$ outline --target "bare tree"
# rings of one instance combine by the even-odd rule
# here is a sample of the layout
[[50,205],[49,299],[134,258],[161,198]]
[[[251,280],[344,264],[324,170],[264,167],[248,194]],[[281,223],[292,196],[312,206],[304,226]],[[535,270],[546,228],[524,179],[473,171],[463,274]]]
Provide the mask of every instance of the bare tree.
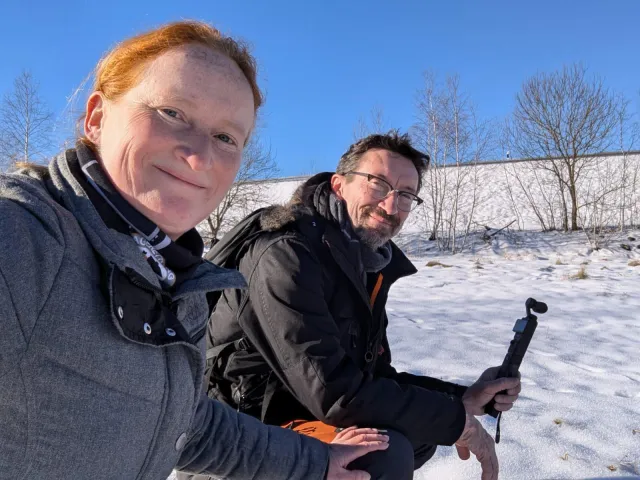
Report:
[[603,152],[614,144],[616,127],[622,105],[620,97],[605,87],[603,81],[597,77],[588,77],[586,67],[576,64],[550,74],[541,73],[527,80],[516,97],[516,106],[512,117],[511,144],[521,157],[542,157],[552,159],[546,162],[537,162],[537,167],[551,172],[555,179],[562,208],[563,229],[578,230],[578,216],[581,181],[597,157],[589,155]]
[[473,103],[461,90],[458,76],[451,76],[446,79],[444,86],[438,85],[434,74],[429,72],[425,74],[425,83],[417,98],[418,121],[411,131],[420,147],[431,155],[431,165],[425,175],[422,193],[426,200],[423,211],[425,229],[430,239],[437,240],[440,248],[455,253],[464,249],[471,230],[479,201],[480,186],[479,169],[473,167],[481,160],[491,153],[494,143],[494,127],[491,122],[478,120]]
[[424,224],[429,230],[429,240],[435,240],[440,229],[443,213],[445,191],[447,187],[447,172],[442,170],[447,162],[449,145],[444,138],[444,132],[446,128],[447,119],[444,113],[444,102],[443,93],[439,91],[436,82],[436,75],[432,72],[425,72],[423,89],[418,92],[416,101],[418,113],[417,123],[413,128],[413,135],[421,149],[430,154],[430,166],[425,175],[423,190],[423,195],[427,197],[422,212],[424,216]]
[[4,135],[0,131],[0,173],[8,170],[19,160],[15,156],[4,151],[3,146],[5,142]]
[[376,133],[384,133],[391,129],[389,128],[384,118],[384,113],[381,106],[374,106],[369,113],[369,117],[367,118],[361,116],[358,120],[357,124],[353,132],[353,139],[356,141],[369,135]]
[[598,249],[607,244],[617,231],[613,226],[618,225],[618,231],[622,231],[628,224],[632,224],[634,216],[634,208],[638,203],[637,187],[636,182],[640,165],[637,158],[632,158],[630,152],[637,141],[637,133],[633,118],[628,109],[629,102],[620,96],[620,108],[617,114],[617,122],[615,134],[617,146],[620,152],[620,158],[599,160],[594,168],[589,171],[584,180],[586,186],[581,193],[581,202],[579,214],[581,226],[587,235],[591,245],[594,249]]
[[581,204],[579,210],[579,219],[581,227],[585,233],[592,248],[598,250],[607,245],[616,233],[616,217],[620,214],[619,195],[624,189],[623,185],[628,181],[624,176],[624,170],[628,160],[624,158],[619,161],[615,159],[605,159],[598,163],[597,174],[586,176],[584,192],[581,196]]
[[[508,158],[502,166],[506,180],[506,188],[509,195],[510,207],[516,218],[520,217],[523,225],[529,220],[536,221],[542,231],[550,231],[561,227],[559,215],[565,212],[565,204],[558,189],[558,182],[556,176],[549,170],[541,167],[538,160],[514,163]],[[513,152],[513,143],[518,143],[514,137],[520,133],[512,127],[512,119],[508,118],[504,122],[502,133],[503,150],[507,152]],[[561,225],[566,225],[564,218]]]
[[51,145],[51,135],[53,123],[53,115],[39,95],[38,85],[29,71],[23,71],[14,81],[13,90],[5,95],[0,108],[0,157],[8,161],[18,161],[31,162],[41,160],[46,154]]
[[232,228],[235,223],[253,210],[262,206],[266,200],[269,186],[263,181],[275,178],[278,174],[278,168],[270,149],[263,143],[258,134],[254,134],[244,150],[242,163],[234,183],[220,204],[198,228],[205,242],[211,245],[218,239],[219,235]]
[[617,206],[619,213],[619,229],[622,230],[628,225],[634,225],[635,215],[640,199],[637,182],[639,173],[640,164],[636,159],[632,159],[629,152],[634,149],[638,142],[640,133],[639,126],[634,115],[629,111],[629,102],[622,97],[620,98],[621,108],[618,113],[617,132],[617,146],[622,154],[620,182],[619,185]]

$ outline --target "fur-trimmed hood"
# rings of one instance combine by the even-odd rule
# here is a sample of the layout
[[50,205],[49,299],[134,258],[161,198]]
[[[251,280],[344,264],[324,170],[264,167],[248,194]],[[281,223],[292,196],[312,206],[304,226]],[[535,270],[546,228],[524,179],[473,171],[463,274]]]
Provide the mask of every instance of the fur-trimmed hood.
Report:
[[306,215],[313,215],[317,213],[327,219],[330,219],[329,210],[330,180],[334,172],[324,172],[315,175],[299,186],[294,193],[289,201],[283,205],[274,205],[264,210],[260,219],[260,225],[263,230],[273,232],[281,229],[287,225],[294,223]]
[[[298,222],[305,217],[321,217],[328,224],[335,225],[336,229],[328,229],[336,232],[337,236],[342,239],[341,229],[330,211],[330,201],[331,191],[330,182],[333,172],[324,172],[313,176],[298,187],[288,202],[283,205],[274,205],[255,211],[229,231],[204,257],[215,264],[229,268],[236,268],[237,263],[246,245],[263,232],[274,233]],[[389,243],[393,260],[389,266],[385,269],[390,278],[397,278],[415,273],[417,270],[400,249],[390,239]]]

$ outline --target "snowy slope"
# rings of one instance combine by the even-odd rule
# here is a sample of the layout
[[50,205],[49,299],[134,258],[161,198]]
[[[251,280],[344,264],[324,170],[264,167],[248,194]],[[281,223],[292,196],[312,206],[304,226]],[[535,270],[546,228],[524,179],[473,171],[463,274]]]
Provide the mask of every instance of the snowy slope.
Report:
[[[554,214],[557,229],[561,227],[560,214],[560,199],[555,190],[556,180],[547,172],[540,170],[541,161],[515,161],[511,162],[490,163],[469,167],[441,169],[439,174],[426,173],[421,197],[425,200],[424,204],[416,209],[409,218],[405,231],[422,232],[429,231],[432,219],[434,178],[439,178],[439,189],[445,192],[445,211],[453,201],[453,193],[458,177],[461,188],[458,222],[464,224],[471,211],[471,196],[475,192],[472,223],[475,230],[485,225],[497,228],[514,221],[513,229],[540,230],[540,223],[536,211],[544,217]],[[586,204],[600,197],[610,212],[605,218],[615,225],[620,220],[620,209],[624,209],[626,223],[640,224],[640,154],[632,154],[624,159],[618,155],[592,159],[581,173],[580,184],[584,193],[580,194],[580,204]],[[306,177],[294,177],[258,183],[263,204],[282,204],[288,201],[298,185],[304,181]],[[586,225],[590,219],[590,208],[584,208],[581,214]],[[232,218],[240,218],[248,212],[231,211]],[[625,189],[615,190],[623,184],[627,184]]]

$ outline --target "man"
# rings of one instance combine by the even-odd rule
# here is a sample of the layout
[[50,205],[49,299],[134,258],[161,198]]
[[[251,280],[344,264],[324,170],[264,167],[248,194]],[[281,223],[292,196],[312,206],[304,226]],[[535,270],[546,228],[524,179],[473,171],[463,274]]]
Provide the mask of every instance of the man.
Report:
[[240,269],[249,283],[248,291],[228,290],[218,299],[209,324],[208,385],[210,395],[269,424],[282,425],[330,442],[337,429],[354,425],[388,430],[389,449],[373,453],[353,462],[352,467],[368,471],[373,478],[407,479],[434,454],[437,445],[456,445],[460,458],[467,459],[474,452],[482,466],[484,480],[497,478],[498,467],[493,441],[473,415],[483,415],[485,405],[495,396],[497,410],[508,411],[520,392],[520,379],[495,379],[497,368],[489,369],[469,388],[428,377],[397,372],[391,365],[385,306],[392,283],[417,271],[391,239],[398,233],[412,209],[423,201],[418,196],[422,175],[428,164],[428,156],[413,148],[407,135],[392,133],[368,136],[351,146],[339,162],[336,172],[318,174],[300,186],[287,206],[272,207],[253,213],[220,241],[207,257],[215,263]]

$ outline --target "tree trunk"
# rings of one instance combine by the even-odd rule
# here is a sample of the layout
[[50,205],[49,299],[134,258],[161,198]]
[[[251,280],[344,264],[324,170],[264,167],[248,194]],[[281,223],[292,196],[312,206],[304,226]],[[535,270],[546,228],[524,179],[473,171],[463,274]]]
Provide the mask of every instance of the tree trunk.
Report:
[[572,184],[570,188],[571,204],[572,209],[571,214],[571,231],[578,231],[578,204],[577,193],[575,184]]
[[562,213],[563,223],[562,227],[565,232],[569,230],[568,221],[568,209],[565,192],[565,189],[560,178],[558,178],[559,190],[561,195],[562,203]]

